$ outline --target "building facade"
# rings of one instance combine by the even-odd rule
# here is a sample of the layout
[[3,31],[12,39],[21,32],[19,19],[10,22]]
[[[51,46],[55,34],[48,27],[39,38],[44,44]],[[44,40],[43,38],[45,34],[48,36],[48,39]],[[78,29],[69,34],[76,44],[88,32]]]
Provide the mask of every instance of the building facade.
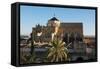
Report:
[[63,40],[66,42],[70,42],[71,40],[82,41],[83,39],[83,24],[79,22],[71,22],[73,23],[69,22],[62,22],[55,17],[54,17],[50,19],[49,19],[46,26],[42,26],[38,24],[38,25],[35,26],[37,27],[33,27],[32,32],[33,35],[32,36],[35,43],[39,43],[37,42],[42,43],[48,43],[54,39],[55,38]]

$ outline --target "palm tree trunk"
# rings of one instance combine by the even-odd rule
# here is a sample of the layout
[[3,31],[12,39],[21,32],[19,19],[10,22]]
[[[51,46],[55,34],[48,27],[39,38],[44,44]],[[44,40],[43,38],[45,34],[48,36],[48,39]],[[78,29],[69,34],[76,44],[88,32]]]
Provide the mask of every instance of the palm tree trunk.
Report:
[[34,54],[34,50],[33,39],[33,34],[31,34],[31,53],[30,51],[31,55]]

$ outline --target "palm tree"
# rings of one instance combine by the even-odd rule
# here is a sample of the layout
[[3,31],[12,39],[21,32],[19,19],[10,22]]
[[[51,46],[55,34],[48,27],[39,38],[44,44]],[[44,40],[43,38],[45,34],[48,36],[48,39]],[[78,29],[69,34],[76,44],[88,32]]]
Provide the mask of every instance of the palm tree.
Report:
[[34,47],[33,34],[32,32],[31,35],[31,48],[29,49],[31,49],[30,53],[28,57],[29,57],[28,62],[29,63],[34,63],[35,61],[35,56]]
[[68,49],[65,47],[64,46],[65,43],[61,40],[55,39],[51,42],[52,47],[48,50],[48,53],[47,58],[50,62],[54,62],[65,61],[68,59]]
[[35,62],[35,58],[34,45],[33,39],[32,35],[33,36],[31,32],[31,36],[28,41],[27,42],[28,44],[31,39],[31,45],[30,50],[31,48],[30,53],[26,54],[28,53],[22,52],[20,53],[20,57],[21,55],[20,60],[21,64],[30,63],[34,63]]

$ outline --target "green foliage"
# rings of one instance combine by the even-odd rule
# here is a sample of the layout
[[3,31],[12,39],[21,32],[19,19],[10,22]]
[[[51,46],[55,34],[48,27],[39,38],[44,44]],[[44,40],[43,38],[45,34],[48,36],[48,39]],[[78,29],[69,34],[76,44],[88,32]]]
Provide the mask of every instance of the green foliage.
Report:
[[22,55],[21,53],[20,61],[22,64],[29,63],[34,63],[35,61],[35,54],[27,54],[29,55],[26,54]]
[[57,39],[54,39],[51,43],[52,46],[53,47],[48,50],[48,54],[47,57],[48,61],[53,62],[66,61],[67,61],[68,57],[68,49],[65,47],[64,46],[65,43],[61,40]]
[[20,54],[20,63],[22,64],[27,62],[27,60],[23,54]]
[[35,55],[33,54],[31,55],[30,56],[30,57],[28,61],[28,63],[34,63],[35,61]]

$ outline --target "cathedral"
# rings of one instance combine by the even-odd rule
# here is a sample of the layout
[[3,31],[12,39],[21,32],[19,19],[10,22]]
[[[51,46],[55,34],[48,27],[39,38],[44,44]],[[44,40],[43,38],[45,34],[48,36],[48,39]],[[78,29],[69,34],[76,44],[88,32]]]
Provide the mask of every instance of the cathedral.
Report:
[[33,27],[32,30],[32,35],[33,33],[32,37],[35,43],[39,43],[37,42],[44,43],[48,43],[54,39],[55,38],[59,38],[57,39],[64,40],[66,42],[70,42],[72,37],[73,39],[74,37],[74,40],[82,41],[83,39],[83,24],[80,22],[62,22],[58,19],[55,17],[53,17],[47,21],[47,25],[46,26],[42,26],[38,24],[38,25],[35,26],[37,27]]

